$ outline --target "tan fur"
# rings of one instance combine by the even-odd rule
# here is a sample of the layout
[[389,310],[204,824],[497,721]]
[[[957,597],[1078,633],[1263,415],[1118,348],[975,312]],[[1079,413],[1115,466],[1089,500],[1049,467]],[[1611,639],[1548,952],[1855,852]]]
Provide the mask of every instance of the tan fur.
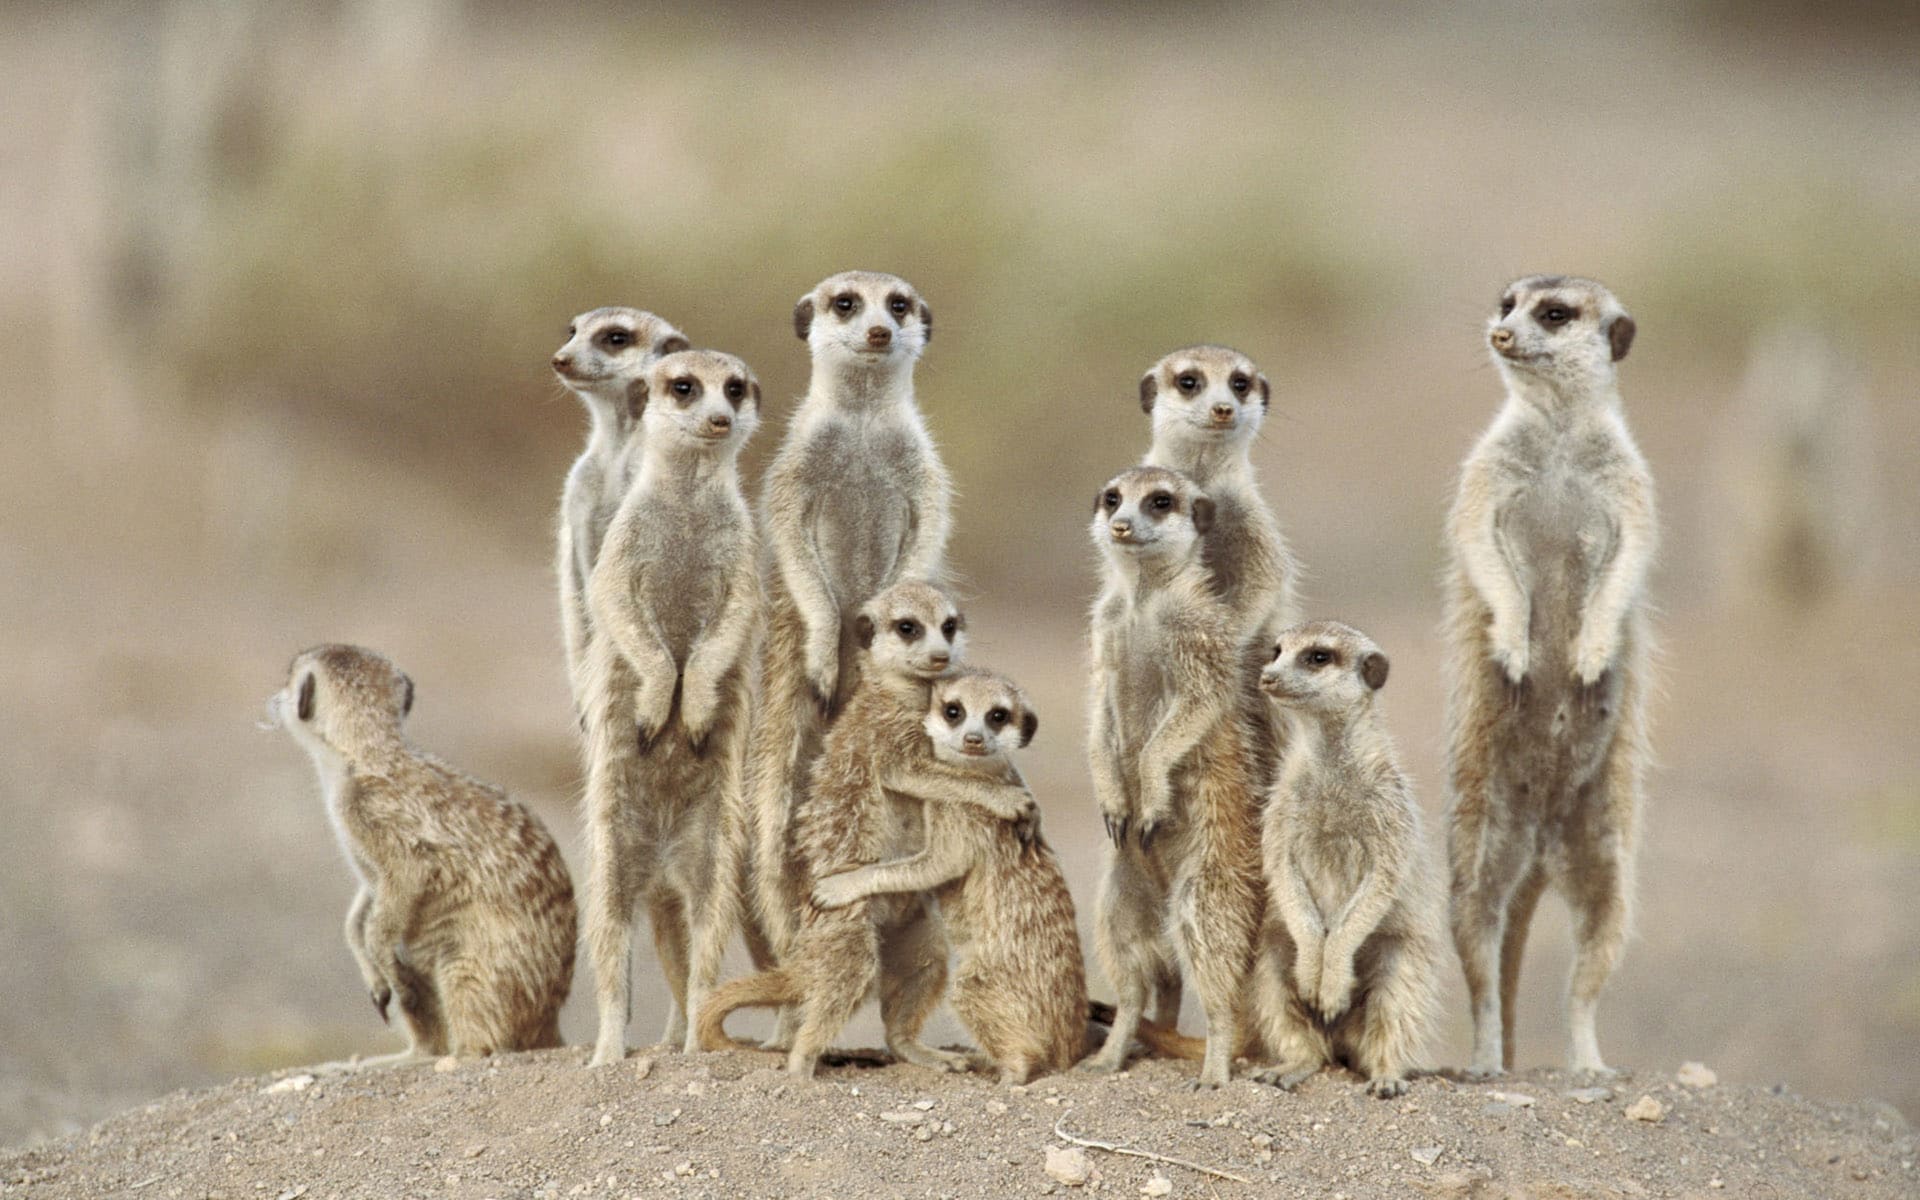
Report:
[[556,378],[586,406],[591,422],[588,443],[568,473],[563,492],[556,542],[556,571],[570,686],[577,713],[584,713],[588,645],[593,634],[586,591],[605,533],[639,466],[640,441],[636,411],[629,400],[629,390],[659,356],[689,347],[688,339],[664,319],[639,309],[603,307],[578,315],[568,329],[568,339],[551,359]]
[[1214,522],[1203,541],[1202,558],[1238,629],[1246,655],[1242,673],[1244,718],[1251,733],[1259,787],[1268,786],[1277,764],[1284,729],[1257,688],[1258,675],[1280,630],[1298,620],[1297,566],[1277,520],[1260,492],[1249,454],[1264,421],[1272,390],[1266,377],[1249,357],[1225,346],[1195,345],[1168,353],[1141,378],[1139,395],[1153,422],[1153,442],[1142,464],[1176,470],[1188,476],[1215,504]]
[[[932,892],[956,959],[949,1000],[1004,1083],[1025,1083],[1038,1073],[1065,1070],[1086,1052],[1088,1006],[1086,981],[1073,903],[1056,856],[1041,837],[1022,839],[1018,827],[942,790],[916,791],[912,798],[925,801],[925,846],[918,854],[820,878],[814,884],[813,903],[831,909],[879,895]],[[964,671],[935,683],[923,725],[938,761],[967,777],[1025,787],[1007,753],[1030,739],[1037,721],[1023,693],[1005,678],[982,671]]]
[[1096,922],[1096,949],[1118,996],[1116,1023],[1105,1047],[1084,1065],[1093,1070],[1119,1069],[1145,1012],[1149,989],[1157,992],[1157,1022],[1170,1029],[1178,1022],[1182,965],[1191,977],[1207,1018],[1208,1051],[1198,1080],[1203,1087],[1224,1084],[1246,1034],[1247,988],[1264,903],[1259,875],[1255,761],[1238,698],[1244,654],[1231,612],[1214,590],[1199,549],[1213,509],[1207,497],[1180,473],[1158,468],[1133,468],[1112,480],[1096,500],[1092,534],[1107,561],[1103,589],[1093,609],[1089,757],[1096,796],[1111,835]]
[[675,1005],[663,1040],[694,1049],[686,1015],[699,1009],[739,919],[739,888],[748,839],[744,784],[745,740],[751,709],[752,659],[761,610],[754,528],[739,485],[736,456],[758,423],[759,387],[740,359],[709,351],[683,351],[660,358],[644,375],[641,466],[609,529],[590,582],[589,601],[597,633],[588,654],[589,769],[584,804],[588,837],[587,946],[595,974],[599,1027],[592,1063],[599,1066],[623,1058],[630,999],[631,928],[636,907],[646,905],[656,947]]
[[383,1021],[395,1001],[409,1037],[409,1051],[377,1062],[450,1054],[465,1056],[560,1046],[558,1015],[571,986],[576,918],[571,882],[557,845],[538,819],[498,789],[473,779],[409,744],[400,727],[413,702],[413,682],[378,653],[352,646],[323,644],[294,658],[286,687],[268,700],[269,722],[289,731],[314,759],[335,831],[360,885],[346,920],[346,940]]
[[752,865],[755,916],[776,950],[783,951],[793,935],[801,890],[785,869],[784,851],[796,794],[820,746],[826,723],[857,685],[851,623],[863,604],[897,580],[942,580],[952,488],[915,404],[912,373],[931,331],[931,312],[908,283],[891,275],[851,271],[822,280],[795,308],[796,331],[812,352],[811,384],[765,477],[759,511],[766,546],[767,630],[760,699],[752,740],[750,782],[755,841]]
[[1509,394],[1494,423],[1466,460],[1449,524],[1447,655],[1450,781],[1449,846],[1453,935],[1468,980],[1475,1025],[1474,1072],[1489,1076],[1513,1065],[1513,1010],[1527,929],[1538,898],[1549,883],[1562,892],[1574,914],[1576,954],[1569,994],[1570,1066],[1583,1073],[1604,1071],[1593,1026],[1597,998],[1628,934],[1643,774],[1649,758],[1645,705],[1648,647],[1643,592],[1657,536],[1652,477],[1625,424],[1613,366],[1632,344],[1632,320],[1603,286],[1586,280],[1531,276],[1510,286],[1488,335]]
[[1289,723],[1288,752],[1263,813],[1263,859],[1270,902],[1266,930],[1271,965],[1284,973],[1289,1002],[1279,1011],[1262,1015],[1274,1026],[1263,1039],[1284,1061],[1269,1077],[1288,1085],[1330,1062],[1346,1061],[1367,1078],[1369,1093],[1382,1097],[1398,1096],[1431,1034],[1438,1008],[1439,905],[1424,858],[1418,809],[1376,705],[1376,692],[1386,682],[1387,658],[1365,634],[1337,622],[1310,622],[1283,630],[1260,683]]
[[[808,787],[795,809],[788,868],[809,890],[817,877],[915,852],[922,843],[920,805],[897,794],[924,794],[934,771],[952,793],[1010,820],[1032,820],[1032,799],[1023,787],[978,780],[963,788],[964,777],[935,763],[922,725],[931,681],[949,671],[960,654],[962,618],[948,597],[929,584],[898,583],[870,601],[852,624],[863,651],[859,685],[826,736],[822,754],[812,763]],[[939,1070],[964,1069],[965,1060],[921,1044],[918,1033],[941,999],[947,971],[947,947],[924,894],[871,900],[832,910],[817,907],[803,889],[798,925],[778,971],[724,986],[700,1012],[697,1037],[708,1048],[729,1045],[722,1023],[734,1008],[772,996],[797,997],[800,1009],[788,1059],[789,1071],[803,1077],[812,1075],[819,1057],[868,995],[877,989],[889,1049],[900,1059]]]

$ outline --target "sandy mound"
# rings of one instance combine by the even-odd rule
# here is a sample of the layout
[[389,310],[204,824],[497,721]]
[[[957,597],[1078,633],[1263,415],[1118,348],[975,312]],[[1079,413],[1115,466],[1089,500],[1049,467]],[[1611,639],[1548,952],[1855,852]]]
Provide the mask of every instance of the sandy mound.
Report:
[[[1919,1186],[1914,1132],[1890,1105],[1817,1103],[1788,1093],[1683,1084],[1668,1076],[1624,1076],[1607,1089],[1579,1090],[1560,1072],[1532,1072],[1490,1085],[1424,1077],[1399,1101],[1370,1100],[1351,1077],[1324,1072],[1290,1096],[1243,1080],[1211,1094],[1186,1091],[1187,1067],[1147,1062],[1117,1080],[1061,1075],[1015,1089],[903,1067],[827,1069],[816,1084],[791,1083],[768,1054],[649,1055],[606,1070],[586,1071],[582,1049],[347,1074],[287,1073],[172,1095],[57,1142],[0,1153],[0,1194],[294,1200],[299,1197],[982,1196],[1061,1194],[1087,1190],[1131,1196],[1635,1196],[1912,1197]],[[1062,1133],[1186,1161],[1188,1166],[1069,1146]]]

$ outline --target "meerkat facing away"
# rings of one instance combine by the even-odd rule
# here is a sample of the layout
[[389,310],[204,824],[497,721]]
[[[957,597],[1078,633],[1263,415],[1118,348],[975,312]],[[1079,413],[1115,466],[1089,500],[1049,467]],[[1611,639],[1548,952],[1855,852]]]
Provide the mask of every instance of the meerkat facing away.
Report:
[[759,385],[741,359],[711,351],[681,351],[658,359],[636,385],[643,404],[644,444],[639,471],[611,524],[590,581],[589,601],[596,633],[588,654],[589,771],[585,799],[588,851],[586,939],[596,981],[599,1027],[592,1065],[623,1058],[629,1002],[633,910],[644,902],[674,1004],[664,1041],[693,1050],[687,1021],[717,977],[724,949],[739,921],[739,878],[747,843],[744,779],[752,655],[761,610],[753,522],[740,488],[736,459],[758,424]]
[[1596,1001],[1628,935],[1644,770],[1649,758],[1645,704],[1648,668],[1644,592],[1657,537],[1652,478],[1625,422],[1615,372],[1635,338],[1635,322],[1605,287],[1591,280],[1535,275],[1509,285],[1489,326],[1488,344],[1509,392],[1497,417],[1466,460],[1449,522],[1447,641],[1452,926],[1471,996],[1475,1031],[1472,1071],[1490,1076],[1512,1066],[1514,1002],[1528,926],[1543,889],[1554,884],[1573,910],[1576,949],[1568,1000],[1570,1067],[1585,1073],[1605,1072],[1595,1032]]
[[1141,377],[1139,390],[1141,406],[1152,419],[1153,441],[1142,464],[1181,471],[1203,490],[1214,505],[1214,520],[1203,542],[1203,561],[1231,611],[1247,656],[1241,675],[1244,708],[1256,757],[1257,786],[1266,787],[1276,766],[1282,727],[1258,689],[1258,675],[1280,630],[1297,620],[1296,564],[1276,519],[1259,490],[1249,454],[1265,418],[1272,394],[1269,381],[1248,356],[1224,346],[1197,345],[1170,352]]
[[[813,904],[828,910],[884,894],[932,892],[956,960],[948,1000],[1004,1082],[1024,1083],[1040,1072],[1066,1070],[1087,1051],[1088,990],[1072,899],[1056,856],[1040,836],[1023,840],[1012,824],[967,802],[949,802],[938,792],[923,795],[925,846],[918,854],[815,879]],[[1039,721],[1023,692],[1006,678],[981,670],[964,670],[935,683],[923,726],[937,760],[971,776],[1022,786],[1023,780],[1007,755],[1031,742]]]
[[951,485],[915,403],[912,373],[931,336],[931,310],[909,283],[891,275],[854,270],[829,277],[801,298],[794,311],[794,331],[809,347],[813,364],[809,387],[766,474],[759,511],[767,553],[768,621],[750,775],[756,842],[752,865],[757,916],[777,952],[791,939],[802,888],[782,870],[794,798],[819,747],[825,723],[857,684],[852,624],[862,605],[898,580],[941,581],[950,522]]
[[561,1046],[558,1015],[571,986],[576,918],[571,882],[557,845],[537,818],[498,789],[473,779],[411,745],[401,729],[415,698],[412,680],[383,656],[359,647],[329,643],[300,653],[290,664],[287,684],[268,700],[268,724],[288,731],[313,759],[337,837],[360,885],[346,917],[346,940],[383,1021],[395,1002],[410,1041],[408,1051],[372,1063],[448,1054],[464,1056]]
[[1157,1023],[1170,1030],[1178,1023],[1180,965],[1190,973],[1208,1022],[1200,1086],[1224,1085],[1245,1033],[1245,993],[1265,904],[1259,876],[1256,765],[1241,704],[1242,639],[1203,564],[1201,542],[1212,526],[1212,501],[1184,475],[1163,468],[1137,467],[1117,475],[1096,497],[1091,533],[1105,560],[1104,586],[1093,608],[1089,756],[1094,788],[1110,837],[1095,927],[1097,952],[1118,996],[1112,1035],[1085,1067],[1108,1072],[1122,1066],[1152,990],[1158,995]]
[[1290,993],[1290,1003],[1275,1017],[1282,1033],[1270,1038],[1285,1062],[1272,1076],[1288,1088],[1330,1061],[1345,1060],[1367,1077],[1369,1093],[1387,1098],[1404,1092],[1406,1073],[1427,1043],[1437,1013],[1438,903],[1424,862],[1418,809],[1374,700],[1388,676],[1389,660],[1365,634],[1338,622],[1316,621],[1284,630],[1259,681],[1289,722],[1288,752],[1263,814],[1262,846],[1270,905],[1266,930]]
[[577,711],[584,712],[586,648],[592,632],[586,592],[606,531],[639,466],[640,406],[628,392],[659,356],[691,348],[687,338],[665,320],[649,312],[625,307],[601,307],[576,316],[568,329],[568,339],[552,357],[550,365],[562,384],[584,403],[591,421],[588,442],[566,476],[558,525],[556,571],[570,686]]
[[722,1025],[731,1012],[743,1006],[798,1006],[787,1069],[796,1076],[812,1076],[820,1055],[869,994],[877,990],[888,1047],[900,1060],[939,1070],[964,1070],[966,1059],[923,1045],[918,1034],[944,994],[948,949],[925,895],[880,898],[830,910],[814,905],[807,891],[819,876],[911,853],[923,843],[921,803],[894,797],[938,795],[950,803],[973,804],[1001,819],[1032,825],[1034,801],[1024,786],[957,770],[937,762],[923,726],[932,682],[950,672],[963,647],[963,617],[939,588],[915,581],[896,584],[867,603],[853,624],[863,652],[858,686],[830,730],[794,814],[790,872],[803,881],[799,924],[779,967],[718,987],[699,1014],[697,1034],[704,1049],[733,1046]]

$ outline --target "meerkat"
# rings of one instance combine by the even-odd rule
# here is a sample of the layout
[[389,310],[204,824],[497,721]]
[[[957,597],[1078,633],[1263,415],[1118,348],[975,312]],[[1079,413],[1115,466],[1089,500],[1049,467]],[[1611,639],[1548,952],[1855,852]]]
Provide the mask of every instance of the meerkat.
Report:
[[939,588],[913,581],[894,585],[867,603],[852,623],[862,654],[860,682],[827,735],[794,814],[790,872],[802,881],[799,922],[780,966],[715,989],[698,1016],[698,1042],[708,1050],[737,1045],[724,1033],[724,1019],[738,1007],[797,1006],[798,1018],[788,1054],[788,1070],[799,1078],[812,1076],[822,1053],[868,995],[877,990],[888,1048],[900,1060],[939,1070],[965,1070],[965,1058],[923,1045],[918,1033],[942,998],[947,971],[947,945],[923,895],[887,897],[830,910],[815,905],[807,894],[814,878],[917,851],[923,839],[920,803],[894,797],[938,795],[950,803],[969,803],[1008,821],[1031,824],[1034,804],[1023,784],[983,778],[938,763],[923,726],[932,683],[952,670],[962,651],[964,619],[953,603]]
[[1150,989],[1158,996],[1158,1026],[1177,1025],[1182,963],[1191,976],[1207,1020],[1207,1046],[1198,1085],[1223,1085],[1245,1035],[1244,997],[1265,906],[1259,869],[1256,762],[1239,698],[1244,652],[1232,613],[1208,576],[1201,549],[1215,516],[1212,501],[1184,475],[1164,468],[1137,467],[1117,475],[1096,497],[1091,532],[1106,561],[1103,587],[1092,612],[1089,757],[1094,789],[1110,836],[1096,921],[1096,950],[1118,997],[1112,1035],[1084,1067],[1104,1072],[1119,1069],[1139,1029]]
[[794,796],[819,748],[825,724],[856,684],[852,623],[862,605],[898,580],[941,581],[950,522],[951,484],[916,406],[912,373],[931,336],[932,312],[911,285],[892,275],[855,271],[826,278],[798,301],[793,314],[795,332],[811,349],[810,386],[765,477],[759,515],[767,552],[768,621],[750,773],[756,842],[752,865],[756,914],[777,952],[793,937],[800,890],[782,867]]
[[1474,1023],[1473,1074],[1490,1077],[1514,1065],[1514,999],[1528,927],[1541,892],[1552,883],[1572,910],[1576,948],[1568,997],[1569,1065],[1580,1073],[1605,1073],[1595,1030],[1596,1002],[1628,935],[1644,770],[1649,759],[1646,700],[1649,665],[1644,593],[1657,538],[1653,481],[1624,419],[1615,373],[1635,339],[1635,322],[1604,285],[1585,279],[1533,275],[1508,286],[1487,329],[1492,357],[1508,388],[1499,414],[1465,461],[1448,525],[1447,650],[1450,797],[1448,841],[1453,935],[1469,987]]
[[663,1041],[692,1050],[688,1019],[716,979],[726,945],[739,922],[739,877],[747,842],[744,772],[752,681],[751,663],[761,612],[755,531],[736,470],[739,452],[759,424],[759,386],[745,362],[713,351],[683,351],[663,356],[637,382],[644,444],[637,476],[611,522],[588,587],[595,635],[588,654],[589,767],[585,803],[588,849],[586,939],[596,982],[599,1027],[592,1065],[618,1061],[625,1053],[633,911],[644,902],[674,1004]]
[[1262,816],[1262,852],[1270,905],[1266,930],[1292,999],[1277,1017],[1283,1033],[1270,1039],[1287,1061],[1268,1077],[1288,1088],[1329,1062],[1345,1060],[1367,1078],[1367,1091],[1382,1098],[1400,1095],[1432,1031],[1437,1012],[1438,902],[1424,862],[1418,808],[1374,699],[1389,674],[1389,659],[1366,634],[1335,621],[1298,624],[1281,633],[1259,683],[1290,724],[1287,755]]
[[[931,892],[956,959],[948,1000],[984,1053],[975,1066],[993,1065],[1004,1083],[1027,1083],[1036,1073],[1065,1070],[1087,1052],[1087,985],[1072,899],[1056,856],[1040,836],[1023,841],[1009,822],[966,802],[948,802],[938,793],[924,796],[925,847],[916,855],[816,878],[811,899],[818,908],[833,909],[880,895]],[[968,775],[1018,786],[1025,784],[1008,754],[1031,743],[1039,721],[1024,693],[1006,678],[981,670],[963,670],[934,684],[923,727],[937,760]]]
[[390,1063],[423,1056],[469,1056],[562,1045],[557,1017],[570,989],[576,934],[573,888],[558,847],[538,818],[499,789],[469,777],[411,745],[401,728],[414,703],[414,682],[383,656],[359,647],[330,643],[295,656],[284,688],[268,699],[268,725],[287,730],[314,760],[333,827],[359,885],[346,919],[345,939],[383,1022],[395,1003],[409,1039],[408,1051],[359,1065]]
[[668,322],[652,313],[625,307],[601,307],[578,315],[568,327],[568,339],[552,357],[551,366],[558,380],[584,404],[591,421],[588,443],[566,476],[558,525],[556,573],[570,687],[577,712],[584,712],[587,646],[592,633],[586,590],[607,529],[639,466],[639,405],[629,391],[658,357],[690,348],[689,340]]

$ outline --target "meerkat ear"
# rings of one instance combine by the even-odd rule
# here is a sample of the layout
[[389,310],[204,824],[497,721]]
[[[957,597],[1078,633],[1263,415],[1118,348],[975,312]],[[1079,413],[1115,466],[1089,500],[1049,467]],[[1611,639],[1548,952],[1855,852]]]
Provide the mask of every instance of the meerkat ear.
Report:
[[1637,329],[1636,324],[1630,316],[1622,314],[1609,325],[1607,331],[1612,361],[1617,362],[1623,360],[1627,355],[1633,342]]
[[1385,654],[1375,651],[1365,655],[1360,664],[1360,673],[1363,680],[1371,690],[1376,691],[1383,687],[1388,678],[1390,663]]
[[1037,731],[1038,721],[1037,714],[1030,709],[1023,713],[1021,721],[1021,740],[1020,744],[1023,748],[1029,745]]
[[870,649],[873,643],[875,629],[873,619],[864,613],[855,616],[855,632],[859,645],[864,649]]
[[691,349],[691,342],[684,336],[676,333],[665,339],[658,348],[657,355],[663,357],[669,354],[685,351]]
[[1265,374],[1256,374],[1257,385],[1261,398],[1263,409],[1270,407],[1271,387]]
[[297,710],[298,718],[303,721],[309,721],[314,717],[316,684],[315,676],[310,672],[302,678],[298,695]]
[[930,342],[932,333],[933,323],[930,307],[923,300],[919,305],[918,314],[924,327],[923,341]]
[[749,384],[751,398],[756,410],[761,405],[761,388],[756,379],[752,379]]
[[1197,533],[1205,535],[1213,524],[1216,511],[1214,501],[1204,496],[1196,496],[1192,503],[1192,513],[1193,523]]
[[401,678],[403,690],[402,717],[409,715],[413,706],[415,697],[415,686],[409,675],[402,673]]
[[804,342],[808,340],[810,328],[814,315],[814,310],[811,294],[800,299],[793,311],[793,320],[796,337]]
[[649,387],[645,377],[632,380],[628,385],[626,391],[626,400],[629,419],[637,422],[643,415],[649,396]]
[[1151,414],[1158,387],[1156,373],[1150,371],[1142,376],[1139,385],[1139,398],[1143,412]]

